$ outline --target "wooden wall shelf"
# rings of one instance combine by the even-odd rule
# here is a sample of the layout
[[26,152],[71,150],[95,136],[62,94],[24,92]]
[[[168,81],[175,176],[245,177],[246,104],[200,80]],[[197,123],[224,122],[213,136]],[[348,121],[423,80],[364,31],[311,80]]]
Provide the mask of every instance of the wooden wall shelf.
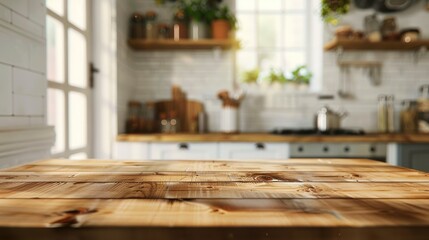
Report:
[[135,50],[195,50],[214,49],[218,48],[223,49],[229,49],[234,48],[238,46],[238,42],[235,40],[217,40],[213,39],[195,40],[182,40],[178,41],[172,40],[156,40],[134,39],[130,39],[128,42],[129,46]]
[[421,40],[413,42],[407,43],[396,41],[371,42],[364,40],[341,40],[335,39],[324,45],[325,51],[331,51],[336,50],[340,48],[343,50],[354,50],[359,51],[359,50],[363,51],[367,50],[376,51],[416,51],[422,48],[429,48],[429,40]]

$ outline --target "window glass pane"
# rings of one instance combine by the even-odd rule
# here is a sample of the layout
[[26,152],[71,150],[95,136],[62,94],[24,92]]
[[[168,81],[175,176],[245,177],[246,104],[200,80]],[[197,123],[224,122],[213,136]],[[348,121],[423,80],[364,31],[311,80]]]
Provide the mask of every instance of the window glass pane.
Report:
[[80,33],[75,30],[70,28],[68,32],[68,73],[68,77],[69,84],[73,86],[85,88],[87,85],[88,78],[87,51],[87,47],[85,37]]
[[255,11],[256,9],[256,1],[258,0],[236,0],[236,11]]
[[253,69],[257,68],[257,55],[256,51],[248,51],[242,50],[237,53],[238,67],[239,74],[245,71],[253,70]]
[[306,42],[306,30],[307,32],[306,21],[304,15],[298,14],[288,14],[290,15],[285,15],[284,20],[284,31],[285,47],[290,48],[301,48],[305,47]]
[[[284,0],[285,8],[287,10],[304,10],[306,6],[306,0]],[[320,3],[320,0],[319,1]]]
[[69,159],[72,160],[83,160],[88,159],[88,157],[86,153],[75,153],[77,154],[70,155]]
[[284,53],[285,63],[285,68],[283,68],[287,71],[291,71],[297,68],[298,67],[306,64],[306,59],[305,52],[301,51],[296,51],[292,52],[286,52]]
[[55,89],[48,89],[47,96],[47,105],[48,125],[55,127],[55,131],[56,135],[55,143],[51,150],[52,154],[56,154],[59,153],[64,152],[65,148],[65,96],[63,91]]
[[64,77],[65,73],[64,69],[65,65],[64,60],[64,27],[62,23],[51,17],[47,16],[46,24],[47,38],[47,47],[46,52],[47,50],[47,76],[48,80],[63,83],[64,81]]
[[281,11],[282,7],[282,0],[259,0],[257,1],[258,5],[258,9],[261,11]]
[[69,144],[70,149],[76,149],[86,147],[87,143],[87,100],[85,95],[81,93],[75,92],[70,92],[69,95]]
[[239,28],[237,32],[237,37],[240,41],[242,49],[243,48],[256,47],[256,25],[255,27],[256,19],[255,14],[237,14],[238,24],[239,22]]
[[65,15],[64,14],[64,0],[46,0],[46,4],[47,8],[48,8],[52,11],[61,16]]
[[86,0],[68,0],[68,6],[67,4],[68,12],[68,20],[73,24],[79,28],[83,30],[85,30],[87,25],[86,21]]
[[282,59],[281,52],[277,51],[263,51],[258,53],[258,60],[261,71],[266,71],[272,69],[281,69],[283,68],[282,63]]
[[273,48],[277,48],[281,47],[281,15],[279,14],[259,14],[258,21],[258,42],[259,47]]

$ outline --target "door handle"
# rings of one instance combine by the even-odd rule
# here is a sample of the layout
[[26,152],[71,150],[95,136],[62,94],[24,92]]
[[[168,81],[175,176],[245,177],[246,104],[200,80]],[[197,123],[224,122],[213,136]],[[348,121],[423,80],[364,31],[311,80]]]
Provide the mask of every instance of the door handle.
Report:
[[95,82],[94,84],[95,80],[95,74],[100,72],[100,70],[99,69],[95,67],[94,63],[90,63],[90,73],[89,86],[90,88],[94,88]]

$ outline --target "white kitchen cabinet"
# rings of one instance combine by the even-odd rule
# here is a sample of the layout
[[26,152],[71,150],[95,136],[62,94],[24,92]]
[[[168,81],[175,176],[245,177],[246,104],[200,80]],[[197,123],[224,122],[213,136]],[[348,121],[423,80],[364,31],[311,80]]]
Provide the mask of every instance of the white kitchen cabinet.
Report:
[[238,160],[273,159],[289,159],[289,143],[219,143],[219,159]]
[[119,160],[148,160],[150,156],[149,152],[150,150],[150,145],[149,143],[137,142],[116,142],[115,145],[114,159]]
[[153,160],[214,160],[218,158],[218,143],[152,143],[150,150],[150,158]]

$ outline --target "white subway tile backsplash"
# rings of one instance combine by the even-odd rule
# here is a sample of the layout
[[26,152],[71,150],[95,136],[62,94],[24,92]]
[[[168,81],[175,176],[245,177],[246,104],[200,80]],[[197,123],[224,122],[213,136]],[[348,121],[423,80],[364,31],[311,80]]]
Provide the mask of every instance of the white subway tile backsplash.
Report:
[[45,126],[47,123],[46,124],[46,119],[43,117],[30,117],[30,125],[34,127],[37,126],[37,127],[41,126]]
[[47,83],[46,77],[42,74],[29,71],[24,69],[14,68],[13,71],[13,80],[14,84],[13,85],[14,93],[17,94],[32,96],[37,96],[42,97],[46,95]]
[[0,116],[3,116],[12,115],[12,69],[11,67],[6,65],[0,64]]
[[24,17],[21,15],[14,12],[12,14],[12,24],[25,31],[30,33],[35,36],[39,37],[43,37],[44,35],[44,28],[41,26],[31,21],[28,18]]
[[45,4],[44,5],[45,0],[28,0],[29,2],[28,1],[30,11],[29,12],[29,18],[34,22],[42,26],[45,26],[46,11]]
[[30,125],[30,118],[28,117],[15,117],[17,116],[10,117],[0,116],[0,129],[12,129],[29,127]]
[[0,4],[4,6],[9,8],[15,12],[19,13],[25,16],[28,16],[28,1],[35,1],[33,0],[0,0]]
[[0,6],[0,20],[2,20],[10,23],[11,22],[12,14],[11,10],[1,5]]
[[[36,42],[36,41],[31,43],[30,48],[30,63],[29,67],[30,69],[41,73],[45,73],[46,71],[46,47],[44,42]],[[43,59],[42,61],[39,59]]]
[[13,96],[13,109],[14,115],[19,116],[44,116],[45,114],[45,98],[43,97],[38,97],[15,94]]
[[[0,27],[0,53],[1,51],[0,58],[0,62],[7,64],[24,68],[29,68],[30,62],[31,41],[27,38],[13,31],[6,28]],[[43,60],[39,59],[38,61],[42,62]]]

